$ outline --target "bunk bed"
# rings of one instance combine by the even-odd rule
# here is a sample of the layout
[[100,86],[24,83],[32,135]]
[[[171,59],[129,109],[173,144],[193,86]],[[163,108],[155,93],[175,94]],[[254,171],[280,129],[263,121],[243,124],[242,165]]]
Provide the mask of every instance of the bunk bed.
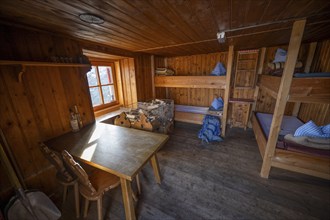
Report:
[[[154,76],[153,85],[155,92],[155,88],[190,88],[194,89],[198,88],[213,89],[224,89],[224,105],[223,112],[216,112],[217,116],[221,117],[222,136],[225,136],[227,121],[228,111],[228,107],[230,92],[229,93],[231,79],[234,54],[234,46],[230,45],[228,50],[227,69],[227,74],[224,76],[193,76],[189,75],[181,76],[173,75],[175,76]],[[202,122],[203,115],[210,114],[206,107],[198,106],[180,105],[176,105],[175,110],[175,120],[177,120],[192,123],[201,124]]]
[[[330,180],[330,159],[326,157],[322,157],[305,153],[285,150],[276,148],[276,143],[278,139],[287,102],[295,102],[296,106],[293,112],[295,114],[295,109],[299,109],[301,103],[321,103],[330,104],[330,91],[329,87],[330,79],[329,77],[322,78],[318,77],[294,78],[294,71],[297,61],[299,51],[306,23],[306,19],[294,21],[292,28],[288,49],[282,76],[281,77],[261,75],[258,80],[256,92],[260,89],[265,91],[276,100],[274,112],[271,117],[271,121],[268,138],[266,137],[257,118],[253,115],[252,120],[252,124],[263,161],[260,173],[260,177],[268,178],[272,167],[281,168]],[[310,63],[305,67],[305,72],[309,72],[309,67],[313,58],[313,52],[310,47],[306,63]]]
[[[290,116],[283,116],[283,120],[281,125],[277,143],[276,144],[275,152],[271,159],[271,166],[318,177],[326,179],[330,179],[330,159],[328,150],[319,150],[301,147],[297,147],[293,146],[292,148],[283,147],[283,135],[284,135],[290,132],[292,133],[302,124],[296,117]],[[293,77],[287,101],[288,102],[319,103],[330,104],[330,91],[329,87],[330,81],[330,77],[317,77],[297,78]],[[256,138],[261,156],[264,158],[268,139],[271,122],[273,119],[273,115],[267,115],[271,120],[266,123],[264,118],[265,114],[261,114],[255,112],[252,117],[252,125]],[[271,96],[277,100],[281,78],[282,77],[265,75],[260,75],[258,81],[259,88],[267,92]],[[284,125],[289,125],[290,128]],[[287,133],[283,133],[285,130]]]

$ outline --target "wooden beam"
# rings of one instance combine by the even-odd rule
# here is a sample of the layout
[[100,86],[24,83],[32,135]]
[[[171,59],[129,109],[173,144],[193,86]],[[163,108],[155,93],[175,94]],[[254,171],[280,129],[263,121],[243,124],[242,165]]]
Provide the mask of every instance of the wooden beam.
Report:
[[[264,63],[266,52],[266,47],[262,47],[260,52],[259,61],[257,72],[257,79],[260,77],[258,76],[262,74],[262,72]],[[254,99],[254,103],[252,105],[251,111],[254,112],[256,108],[257,101],[259,93],[260,86],[259,88],[258,84],[255,88],[253,99]],[[251,123],[251,119],[252,115],[251,113],[250,120],[249,120]]]
[[313,60],[317,45],[317,42],[312,42],[309,46],[308,54],[304,70],[305,73],[309,73],[310,71],[311,65]]
[[262,48],[261,49],[260,54],[258,67],[257,72],[258,76],[260,74],[262,74],[264,63],[266,53],[266,49],[268,48],[264,47]]
[[230,93],[230,86],[232,73],[232,69],[234,57],[234,47],[235,46],[231,45],[229,47],[227,65],[226,84],[225,88],[224,99],[224,104],[222,122],[222,135],[224,138],[225,134],[227,122],[228,112],[229,99]]
[[284,69],[279,88],[273,117],[264,156],[260,175],[264,178],[268,178],[271,167],[271,163],[275,152],[275,148],[280,128],[282,121],[285,108],[291,85],[294,70],[297,59],[306,22],[306,20],[300,20],[294,22],[289,44],[287,57]]

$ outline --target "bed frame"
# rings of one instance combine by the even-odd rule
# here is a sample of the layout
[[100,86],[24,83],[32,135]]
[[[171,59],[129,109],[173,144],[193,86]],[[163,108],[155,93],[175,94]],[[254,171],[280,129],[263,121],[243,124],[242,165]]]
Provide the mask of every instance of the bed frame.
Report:
[[[316,77],[314,78],[293,78],[292,81],[289,93],[289,97],[287,101],[290,102],[316,103],[330,103],[330,77]],[[278,94],[281,81],[281,77],[276,76],[264,75],[260,75],[258,81],[258,86],[263,90],[270,94],[274,99],[277,99]]]
[[[293,78],[294,69],[296,64],[306,22],[305,19],[293,22],[293,24],[286,61],[284,67],[282,77],[260,75],[257,88],[262,89],[275,98],[276,102],[269,134],[268,139],[264,135],[260,125],[255,116],[253,116],[252,121],[253,127],[263,161],[260,173],[260,177],[268,178],[270,172],[272,167],[276,167],[327,179],[330,179],[330,160],[301,153],[288,151],[279,149],[275,149],[287,101],[288,102],[296,102],[294,109],[294,114],[299,107],[301,102],[306,103],[323,103],[330,104],[330,90],[329,88],[330,78]],[[312,60],[312,56],[308,56],[307,60]]]
[[[271,166],[288,170],[301,173],[310,175],[326,179],[330,179],[330,159],[315,156],[301,153],[284,150],[275,148],[275,153],[271,160]],[[261,156],[264,158],[267,141],[267,139],[257,118],[255,112],[252,116],[252,124],[255,135],[258,145]]]

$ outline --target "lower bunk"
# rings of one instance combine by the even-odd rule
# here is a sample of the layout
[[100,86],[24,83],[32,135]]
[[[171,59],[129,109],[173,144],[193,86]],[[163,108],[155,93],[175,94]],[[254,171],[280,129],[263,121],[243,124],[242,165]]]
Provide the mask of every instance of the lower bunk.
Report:
[[[318,149],[302,146],[298,144],[286,142],[283,137],[285,135],[295,131],[301,124],[298,119],[292,116],[284,116],[283,119],[279,139],[276,146],[274,155],[271,162],[271,166],[318,177],[330,180],[330,151],[323,149]],[[272,118],[272,114],[258,113],[254,113],[252,117],[252,124],[258,145],[261,156],[264,157],[267,141],[267,139],[271,123]]]

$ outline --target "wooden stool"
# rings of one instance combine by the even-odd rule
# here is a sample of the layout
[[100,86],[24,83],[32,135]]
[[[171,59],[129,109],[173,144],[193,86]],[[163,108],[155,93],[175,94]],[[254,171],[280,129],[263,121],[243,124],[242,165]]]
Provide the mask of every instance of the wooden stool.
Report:
[[74,190],[76,214],[76,217],[79,218],[80,214],[79,198],[79,194],[78,183],[77,178],[70,174],[66,168],[63,163],[62,157],[55,152],[48,148],[45,144],[41,143],[40,144],[40,148],[42,152],[49,162],[54,165],[57,170],[56,177],[57,182],[63,186],[63,196],[62,205],[65,203],[67,195],[68,188],[69,186],[73,186]]

